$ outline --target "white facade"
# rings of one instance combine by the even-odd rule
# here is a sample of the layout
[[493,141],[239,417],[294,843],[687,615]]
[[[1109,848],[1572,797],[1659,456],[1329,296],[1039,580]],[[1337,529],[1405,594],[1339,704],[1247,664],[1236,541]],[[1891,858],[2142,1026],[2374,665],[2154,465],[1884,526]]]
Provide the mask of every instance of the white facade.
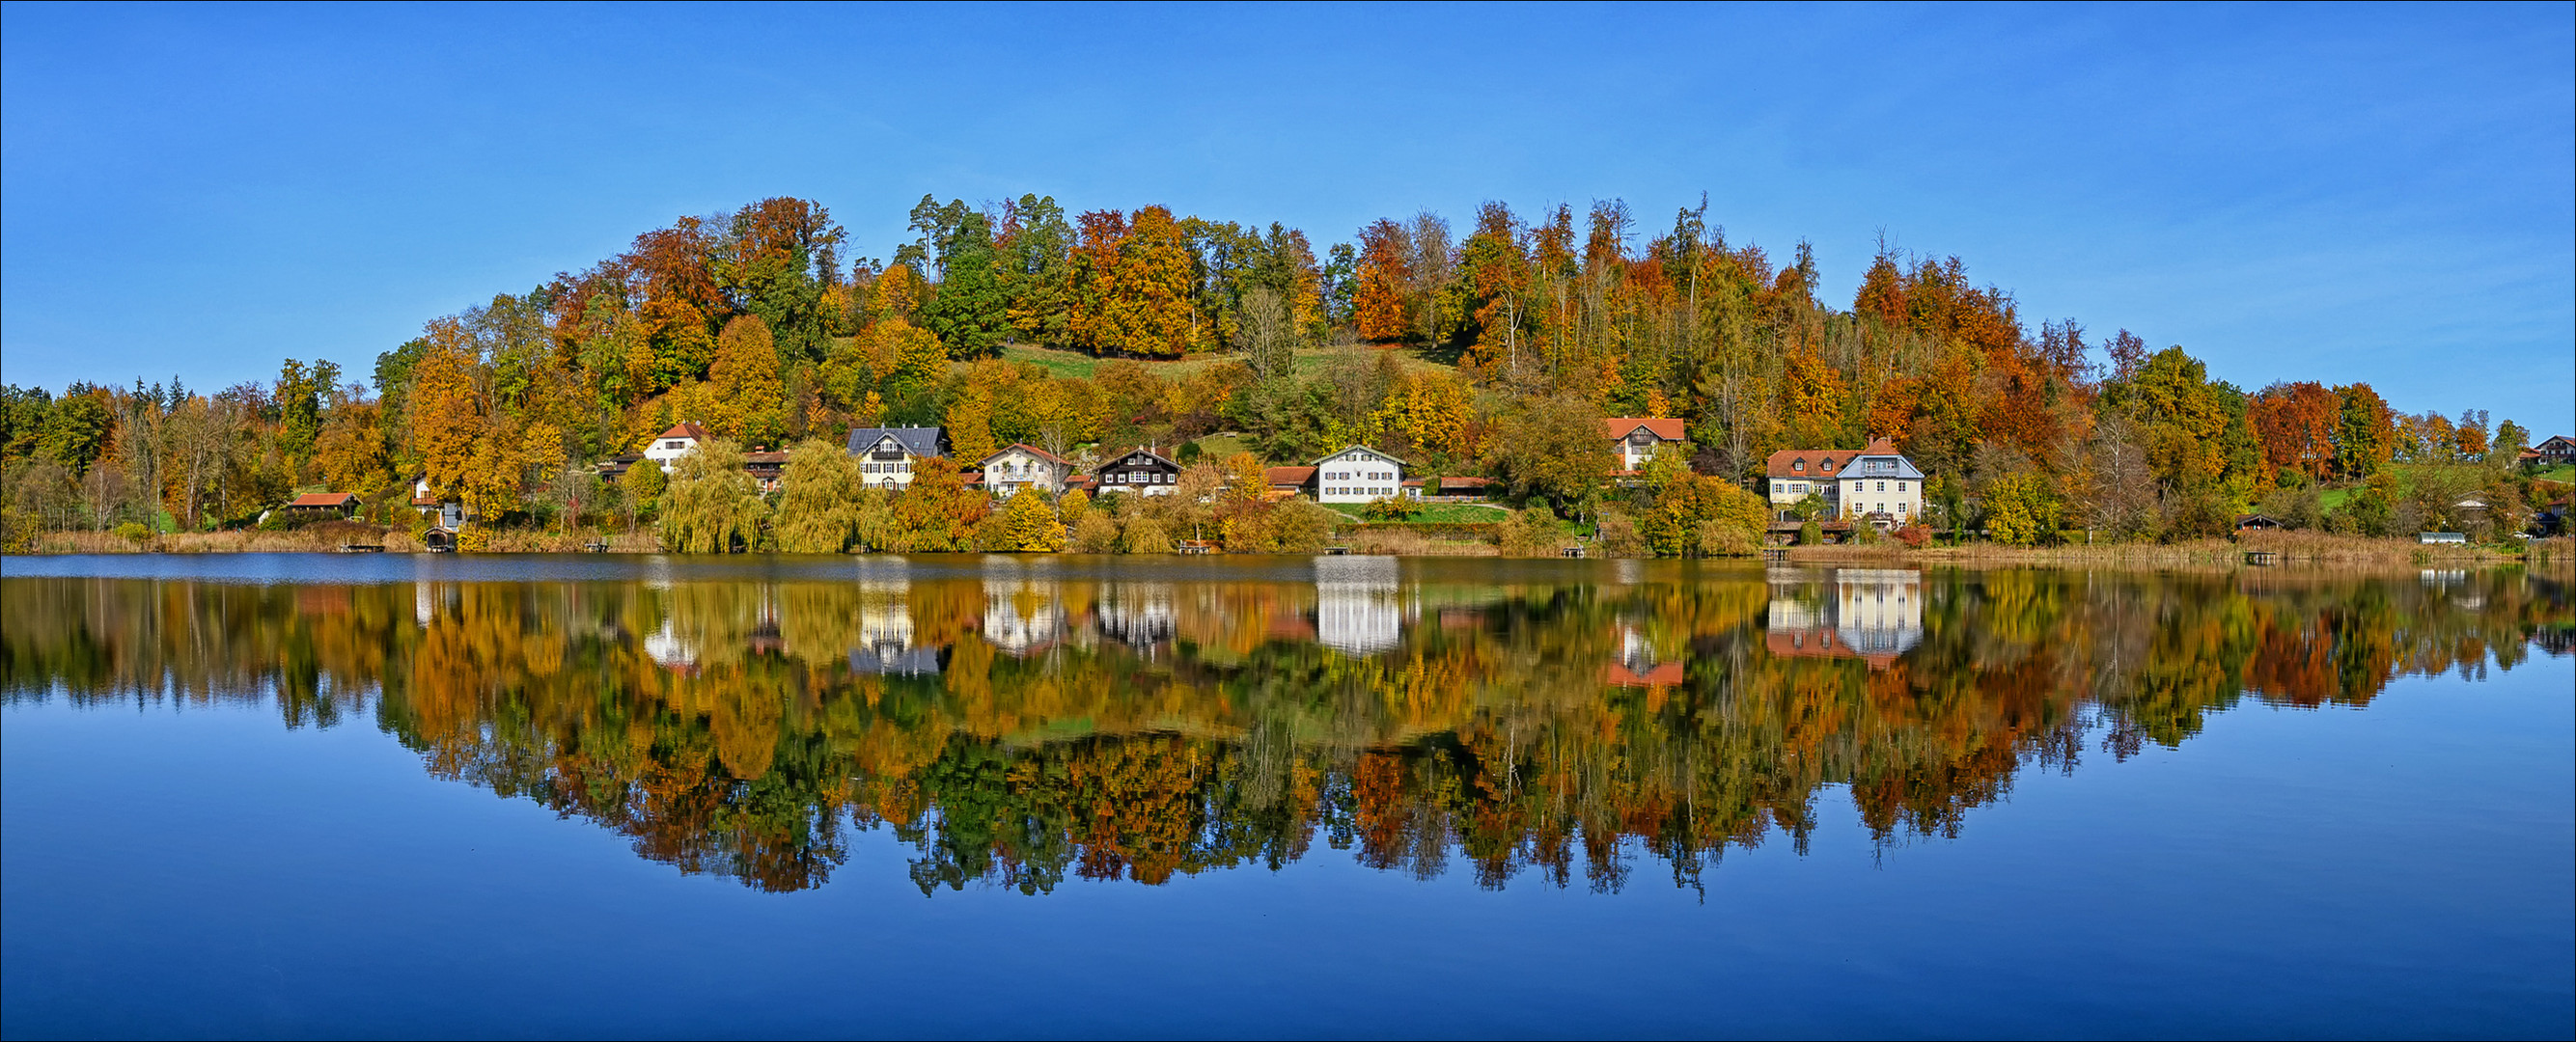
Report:
[[1365,503],[1375,499],[1397,497],[1404,494],[1402,463],[1390,456],[1362,447],[1355,446],[1316,461],[1314,483],[1318,501],[1325,503]]
[[1836,495],[1832,497],[1837,512],[1844,517],[1854,519],[1881,514],[1897,525],[1909,524],[1921,519],[1923,474],[1900,454],[1858,456],[1838,474]]
[[683,423],[661,433],[642,452],[644,459],[652,461],[667,474],[673,470],[676,460],[696,450],[707,436],[703,428],[694,423]]
[[1032,488],[1051,494],[1062,492],[1071,464],[1061,458],[1026,445],[1015,444],[986,458],[981,464],[986,488],[996,495],[1006,497],[1024,488]]
[[903,440],[886,433],[867,445],[854,446],[851,451],[858,461],[866,487],[898,490],[908,487],[914,478],[920,456]]

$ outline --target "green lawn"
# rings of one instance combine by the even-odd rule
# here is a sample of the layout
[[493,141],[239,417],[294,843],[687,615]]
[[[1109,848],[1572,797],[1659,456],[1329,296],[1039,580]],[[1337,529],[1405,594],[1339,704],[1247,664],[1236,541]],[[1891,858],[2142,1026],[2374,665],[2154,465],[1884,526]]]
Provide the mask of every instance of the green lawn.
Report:
[[[1499,522],[1511,515],[1507,509],[1483,504],[1429,503],[1422,504],[1411,520],[1422,523],[1472,523]],[[1356,521],[1364,521],[1364,504],[1322,504],[1327,508]]]

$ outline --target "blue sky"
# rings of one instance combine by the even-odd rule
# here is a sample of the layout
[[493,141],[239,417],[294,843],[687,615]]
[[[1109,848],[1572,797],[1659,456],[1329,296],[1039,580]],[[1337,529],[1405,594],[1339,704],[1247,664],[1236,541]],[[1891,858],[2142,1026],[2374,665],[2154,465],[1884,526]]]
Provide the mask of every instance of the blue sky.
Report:
[[0,6],[0,378],[16,384],[179,377],[200,388],[273,377],[280,357],[330,358],[359,373],[428,320],[619,252],[639,231],[777,194],[826,204],[866,256],[890,255],[914,200],[1052,194],[1072,210],[1160,203],[1211,218],[1291,224],[1326,245],[1372,219],[1431,208],[1463,226],[1486,198],[1521,210],[1623,197],[1651,229],[1706,192],[1729,237],[1785,255],[1801,237],[1814,242],[1831,299],[1846,305],[1879,235],[1924,254],[1962,256],[1973,278],[2013,290],[2029,323],[2056,316],[2183,347],[2249,389],[2279,379],[2368,380],[2402,410],[2486,408],[2552,434],[2576,425],[2576,6],[2014,7],[663,7],[138,7]]

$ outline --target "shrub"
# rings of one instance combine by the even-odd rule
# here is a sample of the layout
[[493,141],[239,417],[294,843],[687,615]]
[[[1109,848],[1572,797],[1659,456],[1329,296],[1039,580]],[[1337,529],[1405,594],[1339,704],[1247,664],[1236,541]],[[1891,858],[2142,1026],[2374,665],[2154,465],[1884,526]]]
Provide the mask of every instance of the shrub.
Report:
[[1556,556],[1562,547],[1562,533],[1552,512],[1540,507],[1532,507],[1514,513],[1497,527],[1497,545],[1502,556],[1515,557]]
[[113,530],[115,535],[130,542],[140,544],[150,539],[152,534],[145,526],[137,522],[129,521],[120,524]]
[[1365,520],[1398,522],[1410,520],[1419,510],[1419,505],[1401,497],[1380,497],[1369,502],[1363,507],[1362,514]]
[[1121,532],[1117,523],[1101,511],[1088,511],[1073,527],[1071,542],[1073,552],[1092,554],[1103,554],[1117,552]]
[[1654,551],[1633,522],[1623,513],[1605,513],[1598,522],[1598,548],[1601,556],[1623,558],[1652,557]]
[[1139,513],[1127,521],[1121,540],[1124,552],[1131,554],[1167,554],[1173,552],[1174,547],[1163,525],[1150,514]]
[[1333,528],[1341,516],[1311,500],[1301,499],[1284,500],[1273,512],[1271,519],[1272,538],[1278,550],[1287,553],[1318,553],[1330,543]]
[[1912,549],[1920,549],[1929,544],[1932,537],[1931,529],[1918,523],[1907,525],[1896,530],[1894,534],[1897,540]]

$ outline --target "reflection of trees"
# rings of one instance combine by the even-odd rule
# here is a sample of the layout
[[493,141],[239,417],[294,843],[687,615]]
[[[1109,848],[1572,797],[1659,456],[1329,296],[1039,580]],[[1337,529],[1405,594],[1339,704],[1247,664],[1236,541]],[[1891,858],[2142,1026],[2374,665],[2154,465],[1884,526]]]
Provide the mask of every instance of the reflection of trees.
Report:
[[[1781,836],[1803,848],[1819,790],[1844,785],[1876,836],[1952,835],[2028,766],[2073,770],[2094,736],[2114,756],[2184,740],[2245,696],[2284,706],[2365,705],[2398,676],[2508,669],[2576,621],[2563,586],[2514,572],[2366,578],[2281,571],[2220,577],[1998,572],[1924,575],[1708,576],[1703,581],[1358,590],[1403,601],[1406,623],[1340,651],[1319,640],[1316,584],[921,580],[876,575],[864,583],[276,586],[39,579],[0,579],[0,684],[13,699],[247,701],[271,698],[288,726],[327,725],[370,711],[438,776],[537,801],[629,836],[639,856],[777,891],[820,885],[845,856],[847,829],[885,826],[915,851],[913,878],[925,891],[988,882],[1041,893],[1067,877],[1155,882],[1214,868],[1294,862],[1318,838],[1369,865],[1428,877],[1459,869],[1497,888],[1526,873],[1555,886],[1624,887],[1642,852],[1691,884],[1727,850]],[[1780,628],[1882,628],[1902,639],[1846,657],[1776,652]],[[1853,598],[1880,589],[1911,597],[1894,616]],[[1831,619],[1798,605],[1843,600]]]

